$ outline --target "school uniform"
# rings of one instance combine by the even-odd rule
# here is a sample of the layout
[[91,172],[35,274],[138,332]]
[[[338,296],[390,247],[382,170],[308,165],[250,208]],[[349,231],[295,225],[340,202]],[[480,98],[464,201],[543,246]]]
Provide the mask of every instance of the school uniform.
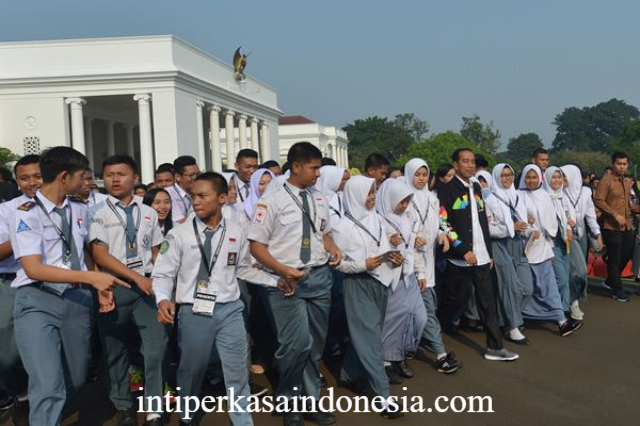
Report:
[[93,191],[91,191],[88,198],[84,201],[89,209],[94,206],[99,204],[104,201],[108,198],[108,195]]
[[388,298],[388,289],[393,279],[392,266],[387,262],[368,272],[366,266],[367,259],[381,255],[389,251],[391,247],[382,226],[382,218],[373,210],[366,210],[365,204],[368,193],[375,184],[375,180],[361,176],[355,176],[347,182],[345,189],[345,216],[332,230],[332,235],[336,244],[341,248],[343,258],[338,270],[344,274],[343,289],[344,303],[350,339],[340,376],[343,382],[354,384],[363,379],[367,380],[375,394],[387,400],[390,396],[388,379],[384,367],[384,359],[382,341],[382,334]]
[[192,212],[191,196],[179,185],[176,183],[164,189],[169,193],[171,200],[171,204],[172,220],[174,225],[176,225],[187,219]]
[[405,211],[401,216],[394,213],[396,206],[403,200],[412,194],[411,190],[399,179],[388,179],[379,189],[376,199],[376,210],[381,215],[385,237],[389,240],[393,234],[399,234],[402,240],[401,244],[393,248],[400,251],[403,257],[403,264],[394,270],[394,275],[390,287],[382,335],[383,341],[383,349],[385,361],[392,362],[404,361],[406,352],[416,352],[418,345],[427,322],[427,312],[421,296],[416,274],[424,274],[424,266],[421,256],[415,256],[414,247],[415,242],[414,223],[409,212]]
[[[24,269],[20,268],[12,285],[16,292],[14,307],[14,324],[16,341],[21,358],[29,377],[30,425],[35,426],[60,425],[65,404],[84,382],[90,357],[91,324],[90,320],[93,302],[93,296],[87,286],[38,282],[28,277]],[[88,241],[88,229],[87,210],[84,204],[65,199],[60,209],[39,191],[33,201],[28,201],[16,208],[11,235],[11,241],[15,258],[36,255],[41,257],[44,264],[74,270],[86,270],[83,248]]]
[[[168,331],[166,326],[158,323],[154,298],[143,293],[133,282],[129,282],[131,289],[119,286],[114,290],[115,312],[98,316],[98,328],[102,344],[110,388],[110,400],[119,411],[133,407],[128,377],[131,355],[128,350],[131,333],[136,329],[142,342],[141,351],[144,359],[145,375],[144,397],[162,397],[165,377],[163,373]],[[161,245],[163,238],[158,222],[157,214],[153,208],[143,204],[140,197],[135,196],[129,205],[125,206],[115,197],[109,195],[108,199],[91,209],[90,241],[95,244],[103,244],[108,246],[109,254],[141,275],[149,276],[153,267],[152,248]]]
[[[27,387],[27,377],[21,362],[15,339],[13,313],[16,290],[11,287],[11,282],[16,278],[16,274],[21,266],[12,254],[4,259],[0,260],[0,342],[2,342],[2,349],[0,353],[0,393],[15,396],[23,393]],[[22,196],[0,204],[0,245],[10,241],[10,237],[13,225],[16,208],[32,199],[23,194]]]
[[[241,299],[237,280],[241,269],[252,269],[248,257],[248,244],[245,231],[236,223],[223,219],[215,229],[211,229],[195,216],[186,222],[171,230],[162,245],[153,273],[153,288],[157,304],[167,299],[171,301],[175,288],[175,301],[180,307],[178,315],[178,344],[182,353],[177,373],[177,384],[180,397],[199,396],[209,363],[213,359],[221,361],[226,388],[233,388],[235,395],[245,397],[237,404],[246,411],[250,394],[247,364],[248,347],[243,318],[244,305]],[[251,413],[229,413],[233,425],[252,425]],[[183,417],[181,421],[187,424],[192,422]]]
[[275,286],[267,286],[266,292],[274,317],[277,330],[279,347],[275,355],[279,376],[279,383],[275,396],[297,397],[303,394],[318,399],[320,394],[320,374],[319,369],[326,338],[331,300],[331,270],[328,266],[329,254],[325,251],[323,237],[331,231],[328,206],[324,196],[313,188],[301,189],[287,181],[279,188],[274,188],[268,197],[259,199],[249,231],[249,240],[267,245],[272,256],[279,262],[292,268],[303,269],[309,272],[307,277],[298,282],[294,295],[286,298],[283,292]]

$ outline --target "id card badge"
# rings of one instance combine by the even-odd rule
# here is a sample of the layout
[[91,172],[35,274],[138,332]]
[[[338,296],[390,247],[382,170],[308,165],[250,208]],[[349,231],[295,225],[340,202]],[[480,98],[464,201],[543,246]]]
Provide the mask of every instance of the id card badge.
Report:
[[144,266],[142,259],[139,255],[135,257],[126,259],[126,263],[128,268],[142,275],[144,275],[144,270],[143,266]]
[[217,297],[217,292],[210,281],[200,280],[196,284],[196,293],[194,297],[194,302],[192,310],[194,314],[210,317],[212,317]]

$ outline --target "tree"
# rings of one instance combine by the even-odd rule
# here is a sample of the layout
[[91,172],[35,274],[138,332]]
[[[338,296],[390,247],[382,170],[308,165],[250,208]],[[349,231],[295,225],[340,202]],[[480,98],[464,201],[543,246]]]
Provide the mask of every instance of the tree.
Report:
[[402,156],[398,162],[399,165],[403,165],[413,158],[421,158],[427,162],[432,170],[433,173],[437,167],[444,163],[451,163],[451,156],[454,151],[459,148],[468,148],[477,153],[483,154],[491,165],[495,164],[495,157],[490,153],[480,148],[474,143],[466,139],[458,133],[452,131],[448,131],[443,133],[437,134],[422,142],[414,144],[410,147],[406,154]]
[[17,161],[19,158],[19,156],[15,154],[10,150],[8,148],[0,147],[0,167],[10,168],[10,163]]
[[346,132],[349,140],[349,163],[355,167],[363,167],[365,158],[372,153],[378,153],[384,155],[391,163],[395,163],[408,149],[414,143],[412,137],[404,130],[398,127],[386,118],[375,116],[364,119],[356,120],[342,129]]
[[532,132],[528,133],[524,133],[510,139],[505,153],[501,153],[500,157],[501,161],[504,159],[513,167],[519,169],[531,161],[533,151],[538,148],[544,147],[542,141],[538,134]]
[[482,149],[493,154],[497,153],[500,146],[500,141],[501,135],[499,129],[494,129],[494,125],[493,120],[486,124],[482,124],[480,117],[475,113],[472,117],[462,117],[462,125],[460,133],[463,137],[472,142]]
[[568,151],[555,152],[550,156],[551,164],[553,165],[560,166],[570,164],[578,166],[582,171],[589,172],[594,172],[599,175],[603,173],[606,167],[610,165],[610,156],[604,153],[598,152],[590,152]]
[[409,134],[413,138],[414,142],[418,142],[422,141],[429,132],[430,126],[428,122],[424,120],[419,119],[414,113],[403,113],[395,116],[394,123],[395,125]]
[[610,152],[629,123],[640,118],[640,112],[635,106],[628,104],[624,101],[613,98],[609,101],[600,103],[592,107],[579,108],[575,107],[566,108],[563,112],[557,115],[553,123],[557,128],[557,133],[552,144],[555,151],[567,150],[576,151]]

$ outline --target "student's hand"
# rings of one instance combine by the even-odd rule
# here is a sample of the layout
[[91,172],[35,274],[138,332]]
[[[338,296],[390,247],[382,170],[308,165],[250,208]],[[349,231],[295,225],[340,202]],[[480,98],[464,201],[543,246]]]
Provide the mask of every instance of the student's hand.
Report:
[[529,215],[528,216],[528,221],[529,225],[531,225],[535,224],[535,218],[533,216]]
[[87,274],[87,283],[93,287],[98,291],[111,291],[118,285],[128,288],[130,288],[130,285],[123,281],[111,275],[102,272],[88,271]]
[[389,259],[393,266],[397,267],[401,266],[403,262],[403,258],[402,254],[398,252],[394,252],[389,254]]
[[443,252],[446,253],[450,248],[450,244],[448,238],[444,234],[439,236],[439,244],[443,246]]
[[528,227],[528,224],[525,222],[514,222],[514,227],[515,231],[522,232],[526,231]]
[[335,245],[328,250],[328,251],[330,255],[329,266],[334,267],[338,266],[341,262],[342,258],[342,255],[340,249],[336,246]]
[[115,303],[114,296],[112,291],[99,291],[98,294],[99,309],[99,313],[104,314],[111,312],[115,309]]
[[426,239],[419,237],[417,237],[414,244],[415,248],[420,248],[426,245],[427,242]]
[[597,237],[597,244],[596,251],[598,252],[602,251],[603,247],[603,243],[602,234],[599,234]]
[[376,268],[382,264],[383,260],[383,256],[379,256],[375,257],[371,257],[366,260],[366,267],[367,271],[370,271]]
[[277,283],[277,287],[283,292],[285,297],[290,297],[294,295],[297,284],[297,281],[286,280],[282,278],[280,278]]
[[541,234],[540,231],[536,230],[534,230],[532,235],[534,240],[540,238]]
[[158,305],[157,316],[158,322],[162,324],[174,324],[175,310],[175,303],[165,299],[161,301]]
[[302,278],[303,278],[305,274],[303,271],[293,268],[289,267],[285,267],[280,275],[282,279],[289,281],[296,282]]
[[477,265],[478,261],[476,255],[471,251],[469,251],[464,255],[464,259],[468,265]]
[[135,281],[136,284],[143,293],[149,296],[153,295],[152,282],[152,280],[142,275],[140,275]]
[[423,291],[427,289],[427,280],[425,279],[419,279],[418,282],[418,284],[420,291]]
[[618,225],[622,228],[626,227],[627,222],[625,217],[619,214],[615,214],[614,217],[614,218]]
[[577,222],[576,221],[572,219],[568,219],[568,223],[571,228],[574,228],[577,224]]
[[399,247],[398,246],[403,243],[401,235],[396,233],[391,236],[390,239],[391,244],[395,247]]

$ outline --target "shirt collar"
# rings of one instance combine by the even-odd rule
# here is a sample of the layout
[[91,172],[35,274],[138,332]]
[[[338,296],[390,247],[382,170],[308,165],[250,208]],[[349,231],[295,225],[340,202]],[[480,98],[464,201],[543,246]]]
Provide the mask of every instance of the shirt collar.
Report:
[[[194,215],[194,217],[196,221],[196,226],[200,234],[204,233],[205,230],[209,229],[207,225],[196,215]],[[214,230],[214,231],[218,230],[221,226],[225,225],[226,226],[224,217],[222,217],[222,219],[219,224],[218,224]]]
[[455,177],[467,188],[473,187],[472,186],[473,182],[470,181],[469,183],[466,182],[462,179],[456,174]]
[[174,184],[174,188],[180,197],[183,198],[188,195],[182,188],[181,186],[176,183]]
[[[112,195],[108,195],[108,198],[113,205],[118,205],[123,207],[127,207],[118,199]],[[140,197],[138,197],[134,195],[130,205],[138,205],[138,207],[140,207],[141,201]]]
[[[36,195],[37,197],[41,202],[45,209],[47,213],[52,213],[57,206],[41,193],[41,190],[38,190]],[[69,203],[67,198],[65,197],[61,208],[65,208]]]

